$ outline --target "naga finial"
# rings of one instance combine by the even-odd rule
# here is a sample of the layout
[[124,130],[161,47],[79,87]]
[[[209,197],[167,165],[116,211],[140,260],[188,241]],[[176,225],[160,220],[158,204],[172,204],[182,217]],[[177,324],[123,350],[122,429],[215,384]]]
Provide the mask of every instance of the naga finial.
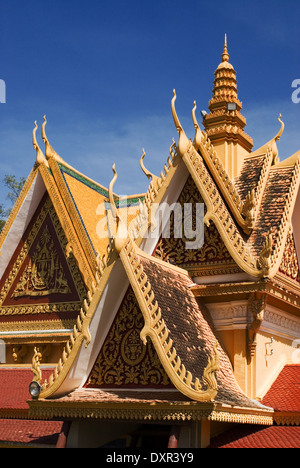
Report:
[[36,137],[36,132],[38,127],[37,125],[37,121],[34,122],[35,127],[33,130],[32,140],[34,149],[36,150],[36,160],[37,164],[41,164],[46,162],[44,155],[39,146]]
[[149,171],[148,171],[144,165],[143,161],[146,154],[144,148],[143,149],[143,153],[140,160],[140,165],[142,170],[148,179],[150,179],[154,180],[158,177],[153,174]]
[[115,169],[115,163],[113,163],[112,170],[114,175],[109,185],[109,195],[110,207],[113,215],[116,219],[118,218],[118,214],[115,203],[113,193],[113,188],[114,184],[117,179],[117,173]]
[[42,375],[40,367],[40,364],[41,354],[35,346],[34,350],[34,354],[32,360],[32,367],[31,369],[34,375],[33,381],[40,383],[42,379]]
[[171,103],[171,109],[174,122],[176,129],[179,134],[178,149],[180,154],[183,155],[186,151],[189,145],[189,141],[185,134],[185,133],[182,127],[176,112],[175,105],[176,98],[177,98],[175,89],[173,89],[173,97]]
[[194,143],[195,148],[197,149],[201,146],[200,145],[202,137],[202,133],[199,126],[196,116],[196,110],[197,108],[196,101],[194,101],[194,106],[192,112],[192,117],[195,130]]
[[171,106],[172,114],[175,126],[178,133],[179,133],[183,130],[176,112],[175,106],[175,102],[177,98],[175,89],[173,89],[173,97],[171,102]]
[[46,115],[44,115],[44,121],[42,127],[42,134],[43,142],[45,143],[46,149],[45,153],[47,159],[52,158],[53,158],[61,162],[63,162],[62,158],[57,154],[50,144],[47,138],[45,130],[45,127],[47,123]]
[[285,126],[282,120],[281,119],[282,115],[280,113],[278,119],[278,120],[281,125],[281,127],[278,133],[275,138],[276,141],[279,141],[282,134],[284,130]]
[[112,167],[113,172],[114,176],[109,185],[109,196],[110,206],[112,214],[116,221],[116,233],[114,238],[114,242],[115,250],[119,253],[122,249],[126,242],[128,238],[128,232],[126,227],[118,212],[114,199],[113,192],[113,187],[117,178],[117,173],[115,167],[115,162]]

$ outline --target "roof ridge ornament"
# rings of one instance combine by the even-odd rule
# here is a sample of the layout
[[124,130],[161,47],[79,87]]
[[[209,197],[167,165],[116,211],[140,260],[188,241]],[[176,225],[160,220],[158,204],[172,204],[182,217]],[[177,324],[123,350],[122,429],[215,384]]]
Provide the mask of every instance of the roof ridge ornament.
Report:
[[177,146],[178,150],[181,155],[185,154],[190,144],[190,142],[187,137],[184,131],[180,122],[175,108],[175,104],[176,98],[177,98],[175,89],[173,89],[173,97],[171,101],[171,109],[174,122],[177,131],[179,135],[178,145]]
[[53,158],[60,162],[64,162],[63,160],[56,152],[52,147],[50,144],[46,135],[45,129],[46,123],[47,125],[46,115],[44,115],[44,121],[42,127],[42,134],[43,142],[45,143],[46,149],[45,153],[47,159]]
[[36,137],[36,132],[38,127],[37,125],[37,121],[34,122],[35,127],[33,130],[32,138],[33,146],[33,147],[36,151],[36,162],[38,165],[47,163],[45,164],[49,165],[48,164],[43,153],[38,144]]
[[194,143],[193,143],[196,149],[198,149],[199,148],[202,141],[202,133],[197,120],[196,115],[196,108],[197,110],[196,100],[194,100],[194,106],[192,110],[192,117],[193,123],[195,130]]
[[152,179],[150,180],[154,181],[159,178],[158,177],[150,172],[149,169],[148,171],[144,165],[143,161],[146,154],[145,151],[144,147],[143,149],[143,153],[140,159],[140,165],[142,170],[148,179]]
[[129,235],[126,227],[117,209],[114,198],[113,193],[113,187],[117,178],[117,173],[115,167],[115,162],[112,167],[113,172],[114,176],[109,185],[109,198],[110,206],[112,214],[116,221],[116,233],[114,237],[114,246],[117,253],[120,253],[123,247],[127,241]]

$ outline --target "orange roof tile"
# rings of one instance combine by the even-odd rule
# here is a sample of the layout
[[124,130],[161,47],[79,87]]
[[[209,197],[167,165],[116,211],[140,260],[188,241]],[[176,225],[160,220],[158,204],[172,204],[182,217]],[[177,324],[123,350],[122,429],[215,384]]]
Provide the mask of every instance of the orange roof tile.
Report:
[[290,365],[286,365],[282,370],[278,377],[262,400],[263,405],[274,407],[275,411],[286,412],[300,412],[300,364],[294,364]]
[[240,425],[227,431],[212,439],[208,448],[300,448],[300,427],[296,426],[271,426],[267,427],[263,426],[256,426],[245,424],[247,425]]
[[59,435],[62,429],[63,423],[62,421],[44,421],[38,420],[16,419],[0,419],[0,444],[3,443],[10,445],[13,443],[15,445],[21,444],[38,445],[44,445],[51,446],[56,445]]

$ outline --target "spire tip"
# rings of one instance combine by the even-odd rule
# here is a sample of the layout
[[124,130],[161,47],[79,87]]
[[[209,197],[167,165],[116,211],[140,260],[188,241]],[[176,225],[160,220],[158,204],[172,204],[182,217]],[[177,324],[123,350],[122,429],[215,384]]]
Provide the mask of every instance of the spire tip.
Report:
[[225,32],[224,47],[224,48],[222,56],[222,62],[228,62],[229,60],[229,56],[227,48],[227,35]]

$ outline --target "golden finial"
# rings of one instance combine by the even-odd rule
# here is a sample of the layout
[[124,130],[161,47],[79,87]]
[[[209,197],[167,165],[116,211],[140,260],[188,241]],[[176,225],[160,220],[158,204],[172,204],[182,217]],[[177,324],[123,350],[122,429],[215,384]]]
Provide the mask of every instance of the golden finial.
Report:
[[229,56],[227,48],[227,35],[225,32],[224,47],[224,48],[222,56],[222,62],[228,62],[229,60]]
[[192,117],[195,130],[194,145],[196,149],[198,149],[200,145],[202,137],[201,135],[201,131],[199,125],[197,121],[196,114],[197,104],[196,106],[196,101],[194,101],[194,106],[192,112]]
[[151,179],[154,180],[159,178],[153,174],[149,171],[148,171],[144,165],[143,160],[146,154],[144,148],[143,149],[143,153],[140,160],[140,165],[142,170],[147,177],[149,179]]
[[176,98],[177,98],[175,88],[173,91],[173,97],[171,101],[171,109],[174,122],[177,132],[179,133],[178,150],[181,155],[183,155],[186,151],[189,145],[189,141],[185,134],[180,122],[175,108],[175,104]]
[[278,119],[278,120],[281,125],[281,127],[275,138],[276,141],[279,141],[282,134],[284,130],[285,125],[284,124],[282,120],[281,119],[282,115],[280,113]]
[[36,151],[37,155],[36,156],[36,160],[37,164],[41,164],[46,162],[46,160],[43,153],[40,148],[37,142],[36,136],[36,132],[38,127],[37,125],[37,121],[34,122],[35,127],[33,130],[32,140],[33,142],[33,146]]
[[33,381],[40,383],[42,378],[42,372],[41,374],[40,364],[41,354],[37,348],[35,346],[34,349],[34,354],[32,360],[32,367],[31,369],[34,375]]
[[115,182],[117,178],[117,173],[115,169],[115,162],[112,167],[113,172],[114,176],[109,185],[109,198],[111,211],[113,216],[116,220],[116,233],[114,238],[114,242],[115,250],[119,253],[122,249],[126,242],[128,238],[128,232],[126,227],[119,214],[114,200],[113,191],[113,187]]
[[52,157],[58,161],[63,162],[64,162],[61,157],[57,154],[50,144],[48,140],[46,134],[45,129],[46,123],[47,125],[46,115],[44,115],[44,121],[42,127],[42,135],[43,141],[45,144],[46,148],[45,152],[47,160],[48,159]]

